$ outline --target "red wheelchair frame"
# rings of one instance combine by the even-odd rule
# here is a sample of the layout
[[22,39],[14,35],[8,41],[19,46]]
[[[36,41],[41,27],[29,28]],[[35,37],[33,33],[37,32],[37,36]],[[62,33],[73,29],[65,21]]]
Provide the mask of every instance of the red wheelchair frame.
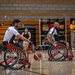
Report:
[[[1,54],[2,53],[4,53],[4,60],[0,62],[0,66],[2,66],[6,68],[9,67],[12,69],[16,69],[15,70],[23,68],[21,67],[26,67],[26,65],[29,69],[31,64],[29,61],[29,54],[31,50],[30,49],[29,47],[26,51],[24,50],[25,51],[21,50],[19,51],[25,54],[23,56],[25,56],[25,59],[24,60],[20,60],[20,62],[24,63],[23,64],[20,68],[16,68],[10,67],[9,63],[10,64],[11,61],[12,63],[13,59],[10,60],[8,64],[7,61],[11,58],[6,58],[5,54],[8,52],[11,52],[12,54],[12,50],[13,51],[17,52],[20,48],[16,46],[14,45],[16,44],[8,44],[4,46],[0,49]],[[3,64],[4,62],[5,64],[6,65]],[[22,55],[20,55],[21,56],[22,58]]]
[[68,50],[68,57],[67,58],[71,60],[72,60],[74,56],[72,50],[72,49],[69,44],[68,42],[66,45],[66,46]]
[[[74,56],[71,48],[70,45],[68,43],[66,43],[66,46],[63,44],[59,42],[56,42],[55,45],[53,45],[52,44],[50,45],[48,50],[49,59],[47,59],[52,61],[52,59],[56,60],[56,61],[65,60],[67,57],[69,60],[72,60]],[[61,56],[59,56],[59,58],[58,57],[56,58],[56,57],[58,54],[61,54]],[[62,51],[62,49],[64,50]],[[55,45],[57,45],[55,46]],[[64,52],[62,53],[62,52]],[[62,51],[62,52],[61,51]]]
[[[3,49],[6,48],[6,49],[12,47],[10,46],[14,46],[14,44],[7,44],[7,45],[2,47],[2,49],[0,49],[1,54],[3,54],[5,50]],[[4,60],[0,62],[0,66],[6,67],[7,66],[2,63],[6,62]]]
[[26,54],[26,65],[29,69],[31,65],[31,62],[29,60],[29,55],[31,51],[32,53],[32,50],[30,46],[29,46],[27,50],[24,50],[24,51]]

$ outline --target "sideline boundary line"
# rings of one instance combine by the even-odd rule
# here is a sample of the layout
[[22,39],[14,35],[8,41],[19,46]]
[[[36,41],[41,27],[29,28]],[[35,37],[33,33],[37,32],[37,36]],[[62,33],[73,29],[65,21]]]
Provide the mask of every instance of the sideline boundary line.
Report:
[[34,71],[34,70],[31,71],[26,69],[22,69],[25,71],[32,72],[38,74],[44,75],[48,75],[50,74],[46,74]]

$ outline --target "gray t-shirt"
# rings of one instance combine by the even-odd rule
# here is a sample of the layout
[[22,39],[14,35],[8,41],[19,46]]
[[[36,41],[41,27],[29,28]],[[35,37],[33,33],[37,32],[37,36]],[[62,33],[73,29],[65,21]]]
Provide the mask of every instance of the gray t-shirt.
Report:
[[50,29],[49,34],[52,35],[52,40],[55,41],[55,39],[54,35],[57,35],[57,31],[54,27]]
[[13,26],[9,27],[6,31],[3,39],[3,41],[8,41],[8,43],[9,43],[13,36],[17,36],[19,34],[18,31],[13,27],[15,26]]

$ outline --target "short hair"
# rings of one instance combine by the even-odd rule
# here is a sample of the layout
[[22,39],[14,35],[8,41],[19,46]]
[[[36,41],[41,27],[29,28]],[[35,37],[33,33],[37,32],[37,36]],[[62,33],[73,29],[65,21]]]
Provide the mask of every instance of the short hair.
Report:
[[59,22],[54,22],[54,26],[56,24],[59,24]]
[[18,19],[14,19],[13,22],[13,24],[18,23],[21,21]]

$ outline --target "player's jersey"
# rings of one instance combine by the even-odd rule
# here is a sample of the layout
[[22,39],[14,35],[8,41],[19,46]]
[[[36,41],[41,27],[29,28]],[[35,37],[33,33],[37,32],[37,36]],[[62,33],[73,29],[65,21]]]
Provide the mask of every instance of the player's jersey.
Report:
[[49,34],[53,35],[52,36],[52,40],[54,41],[58,41],[59,40],[57,31],[54,27],[50,29]]
[[6,31],[3,39],[3,41],[7,41],[9,43],[13,43],[13,41],[16,35],[17,36],[19,34],[18,31],[13,27],[15,26],[13,26],[9,27]]

